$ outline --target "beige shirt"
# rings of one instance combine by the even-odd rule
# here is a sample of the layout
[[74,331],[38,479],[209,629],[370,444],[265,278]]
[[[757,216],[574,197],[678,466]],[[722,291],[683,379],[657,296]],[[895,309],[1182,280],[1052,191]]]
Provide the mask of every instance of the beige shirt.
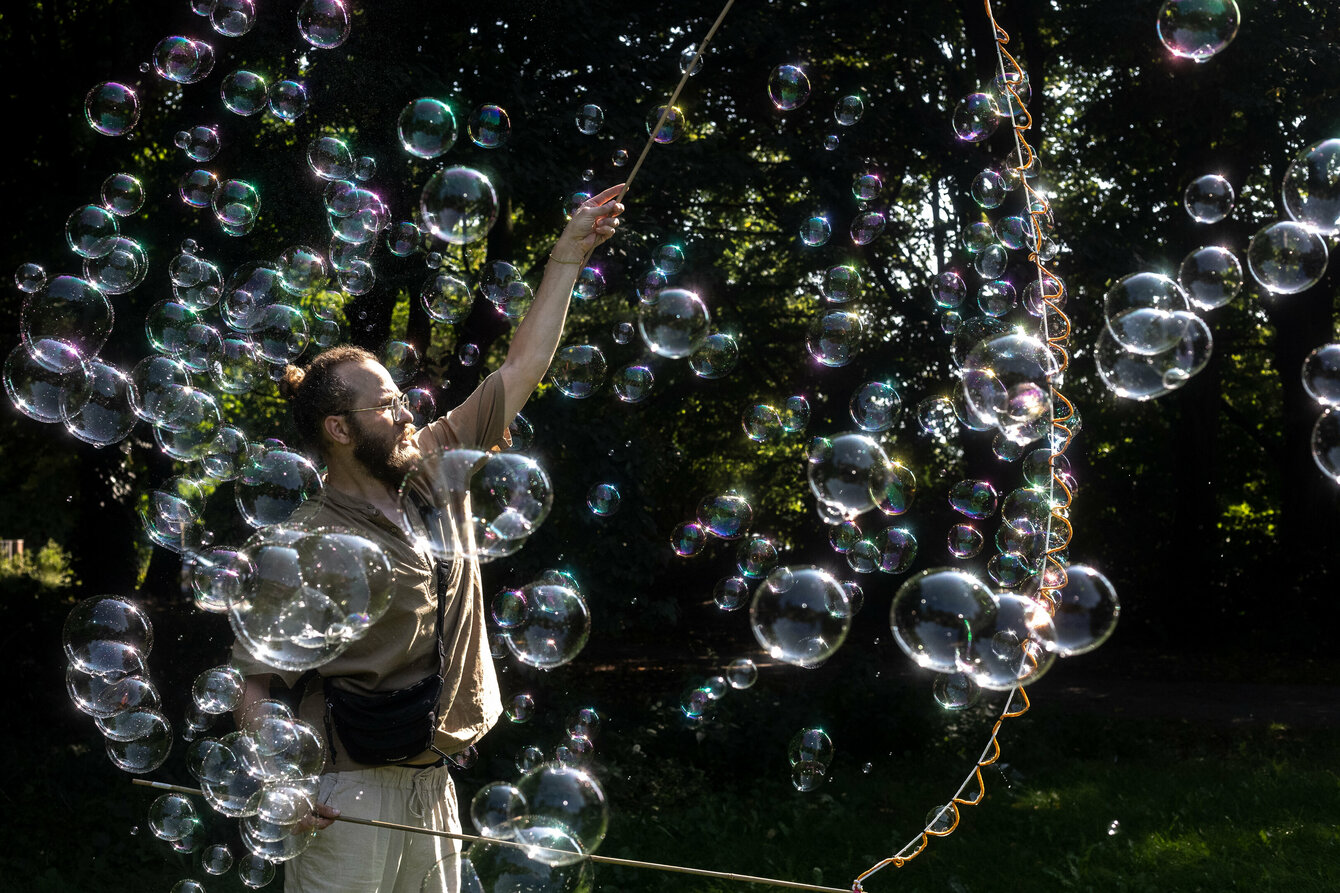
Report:
[[[391,605],[384,616],[338,656],[316,669],[336,686],[362,693],[406,688],[437,672],[438,662],[435,640],[437,603],[432,556],[416,550],[402,530],[371,504],[335,489],[326,489],[322,497],[302,504],[285,524],[308,529],[329,526],[349,528],[381,545],[391,562],[393,574]],[[482,737],[501,715],[501,701],[485,628],[485,608],[477,561],[457,560],[450,566],[444,591],[447,600],[442,628],[445,649],[444,680],[435,746],[447,754],[459,752]],[[420,449],[463,447],[485,450],[503,441],[510,420],[505,417],[503,379],[495,371],[462,404],[424,429]],[[233,663],[245,676],[275,674],[291,687],[303,673],[296,671],[281,671],[256,659],[239,643],[233,644]],[[298,714],[325,738],[326,726],[321,680],[309,680]],[[327,745],[325,771],[345,771],[367,767],[351,761],[336,736],[334,757]],[[431,761],[437,756],[429,752],[413,762]]]

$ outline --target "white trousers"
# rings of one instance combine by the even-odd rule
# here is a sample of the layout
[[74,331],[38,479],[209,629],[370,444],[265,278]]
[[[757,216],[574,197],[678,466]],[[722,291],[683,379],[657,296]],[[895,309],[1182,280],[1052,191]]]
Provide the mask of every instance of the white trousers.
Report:
[[[318,833],[305,851],[285,864],[285,893],[459,893],[461,841],[338,821]],[[321,777],[318,800],[341,810],[344,815],[459,833],[461,829],[456,792],[447,766],[423,769],[390,766],[356,771],[328,773]]]

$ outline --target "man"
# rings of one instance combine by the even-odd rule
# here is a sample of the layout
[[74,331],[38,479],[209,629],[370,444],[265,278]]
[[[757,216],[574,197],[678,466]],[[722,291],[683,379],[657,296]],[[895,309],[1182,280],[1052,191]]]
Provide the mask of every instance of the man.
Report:
[[[393,766],[370,766],[354,762],[327,721],[321,679],[304,686],[298,716],[329,736],[314,816],[303,825],[319,832],[301,855],[286,864],[285,888],[288,893],[419,893],[425,877],[441,860],[448,860],[433,875],[439,890],[455,893],[459,841],[333,821],[343,809],[358,817],[457,832],[461,829],[454,786],[441,755],[463,751],[487,732],[502,711],[484,626],[484,606],[477,562],[458,561],[441,575],[442,619],[439,646],[439,578],[430,555],[418,552],[403,532],[396,490],[422,451],[455,447],[489,449],[502,441],[509,424],[544,376],[558,346],[575,280],[592,250],[613,235],[619,223],[621,184],[598,194],[576,210],[552,250],[532,306],[515,331],[506,359],[462,404],[418,431],[389,372],[368,352],[352,346],[336,347],[315,357],[304,369],[290,367],[280,388],[290,402],[299,436],[326,468],[324,497],[301,505],[288,523],[302,527],[345,526],[378,543],[393,563],[391,608],[366,634],[317,671],[337,688],[362,695],[408,688],[441,671],[443,683],[433,748]],[[239,644],[234,647],[234,662],[248,679],[238,722],[253,704],[267,697],[273,675],[292,686],[302,674],[280,672],[255,659]]]

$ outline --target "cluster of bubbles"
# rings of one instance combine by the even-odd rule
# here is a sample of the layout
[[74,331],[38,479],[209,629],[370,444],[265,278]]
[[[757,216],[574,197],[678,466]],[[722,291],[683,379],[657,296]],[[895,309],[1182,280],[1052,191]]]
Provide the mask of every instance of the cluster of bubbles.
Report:
[[[1249,278],[1268,296],[1281,301],[1312,288],[1323,278],[1329,262],[1328,238],[1340,233],[1340,139],[1328,139],[1304,147],[1288,165],[1281,183],[1282,203],[1288,218],[1264,225],[1251,237],[1243,263],[1230,249],[1212,245],[1194,249],[1182,262],[1177,280],[1148,271],[1125,276],[1111,287],[1104,298],[1105,325],[1094,348],[1098,369],[1106,386],[1120,397],[1143,401],[1160,397],[1182,386],[1208,363],[1213,345],[1212,332],[1203,315],[1235,300]],[[1323,345],[1311,353],[1301,368],[1305,390],[1325,408],[1313,430],[1312,453],[1318,467],[1332,479],[1340,480],[1340,424],[1334,415],[1335,345]],[[1185,190],[1184,205],[1194,222],[1216,224],[1230,215],[1235,196],[1231,183],[1216,173],[1195,178]]]
[[795,394],[776,405],[769,403],[753,403],[742,412],[741,422],[744,432],[749,439],[758,443],[774,443],[788,434],[803,433],[809,425],[811,410],[808,399],[802,394]]
[[[589,638],[591,623],[589,608],[579,584],[570,573],[552,569],[544,572],[534,581],[519,588],[505,588],[493,597],[490,608],[491,631],[490,640],[497,657],[509,651],[519,662],[545,671],[567,664],[577,657]],[[520,712],[529,715],[523,704]]]
[[805,728],[796,733],[791,739],[788,745],[788,757],[791,767],[791,776],[793,785],[798,791],[806,792],[816,790],[825,778],[836,750],[829,736],[820,728]]
[[718,673],[704,679],[696,680],[686,688],[680,700],[680,712],[691,723],[697,724],[710,719],[715,704],[732,690],[744,690],[753,686],[758,679],[758,669],[753,659],[741,657],[730,662]]
[[[780,112],[794,111],[807,103],[811,95],[812,87],[809,77],[801,66],[790,64],[782,64],[773,69],[768,80],[768,96],[774,107]],[[852,127],[864,116],[867,99],[861,92],[845,94],[838,98],[833,109],[833,121],[840,127]],[[829,151],[835,150],[840,143],[840,138],[836,132],[831,132],[824,138],[824,148]]]

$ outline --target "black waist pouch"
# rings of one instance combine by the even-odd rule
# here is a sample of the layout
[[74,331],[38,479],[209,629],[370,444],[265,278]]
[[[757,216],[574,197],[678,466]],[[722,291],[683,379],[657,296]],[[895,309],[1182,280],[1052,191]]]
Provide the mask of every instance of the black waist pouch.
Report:
[[330,678],[323,678],[327,722],[332,725],[349,757],[359,763],[377,765],[401,763],[433,748],[443,682],[441,674],[425,678],[409,688],[369,694],[358,694],[334,687]]

